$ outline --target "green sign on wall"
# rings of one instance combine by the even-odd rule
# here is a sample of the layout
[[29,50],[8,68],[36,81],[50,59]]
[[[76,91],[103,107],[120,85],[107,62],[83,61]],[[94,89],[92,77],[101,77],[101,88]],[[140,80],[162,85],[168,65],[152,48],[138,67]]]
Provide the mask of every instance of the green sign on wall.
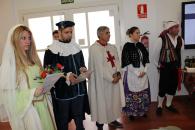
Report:
[[75,3],[74,2],[74,0],[61,0],[61,4]]

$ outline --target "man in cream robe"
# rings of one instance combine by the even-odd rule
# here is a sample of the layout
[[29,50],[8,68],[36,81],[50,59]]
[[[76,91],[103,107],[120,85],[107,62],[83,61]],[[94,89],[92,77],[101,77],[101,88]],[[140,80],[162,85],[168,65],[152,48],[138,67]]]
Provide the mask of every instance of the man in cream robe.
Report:
[[122,84],[120,78],[120,67],[119,60],[116,47],[113,45],[106,43],[109,41],[110,35],[109,28],[104,26],[102,26],[98,28],[97,33],[99,40],[94,43],[89,49],[89,68],[92,72],[91,76],[89,80],[89,88],[88,86],[89,92],[89,97],[92,121],[96,121],[96,124],[98,128],[98,130],[103,130],[103,124],[105,123],[109,123],[109,125],[114,127],[117,128],[122,128],[122,124],[116,121],[116,119],[120,117],[122,105],[124,105],[124,93]]

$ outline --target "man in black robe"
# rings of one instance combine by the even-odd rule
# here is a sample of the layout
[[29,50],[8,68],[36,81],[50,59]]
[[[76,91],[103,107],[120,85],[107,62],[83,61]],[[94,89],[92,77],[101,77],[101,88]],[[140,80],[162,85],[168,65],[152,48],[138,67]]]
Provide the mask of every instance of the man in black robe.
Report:
[[64,66],[64,67],[63,71],[66,77],[66,80],[65,78],[61,78],[55,83],[55,87],[52,88],[51,91],[52,100],[55,119],[57,127],[58,130],[68,130],[68,122],[72,120],[73,118],[76,125],[76,130],[84,130],[83,121],[85,118],[85,112],[89,113],[89,107],[87,91],[86,85],[86,81],[79,82],[77,78],[77,76],[86,71],[84,59],[82,51],[79,46],[79,45],[75,43],[72,39],[72,34],[75,23],[71,21],[62,21],[58,23],[57,24],[59,32],[59,41],[55,41],[48,48],[45,53],[44,60],[44,67],[50,66],[55,67],[57,63],[58,63]]

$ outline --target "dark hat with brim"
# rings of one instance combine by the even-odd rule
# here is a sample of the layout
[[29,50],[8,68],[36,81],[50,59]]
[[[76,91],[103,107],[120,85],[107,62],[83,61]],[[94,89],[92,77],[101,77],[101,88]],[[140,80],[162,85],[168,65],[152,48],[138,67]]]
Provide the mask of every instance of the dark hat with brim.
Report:
[[76,24],[74,22],[70,21],[62,21],[56,24],[57,27],[58,25],[58,29],[63,29],[68,27],[72,27]]

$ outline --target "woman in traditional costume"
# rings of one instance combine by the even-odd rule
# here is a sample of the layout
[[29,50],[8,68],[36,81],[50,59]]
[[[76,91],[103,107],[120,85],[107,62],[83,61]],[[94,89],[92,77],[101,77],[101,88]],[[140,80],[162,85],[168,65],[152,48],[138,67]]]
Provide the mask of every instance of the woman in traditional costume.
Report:
[[130,120],[134,120],[135,115],[136,116],[146,116],[146,114],[145,114],[148,110],[148,109],[150,102],[150,94],[148,78],[147,73],[147,68],[149,61],[149,57],[148,52],[144,46],[140,41],[139,43],[140,35],[140,31],[138,27],[133,27],[129,29],[128,29],[126,33],[129,38],[129,40],[124,46],[122,52],[122,67],[125,72],[124,73],[124,79],[123,77],[126,105],[123,109],[123,112],[128,116]]

